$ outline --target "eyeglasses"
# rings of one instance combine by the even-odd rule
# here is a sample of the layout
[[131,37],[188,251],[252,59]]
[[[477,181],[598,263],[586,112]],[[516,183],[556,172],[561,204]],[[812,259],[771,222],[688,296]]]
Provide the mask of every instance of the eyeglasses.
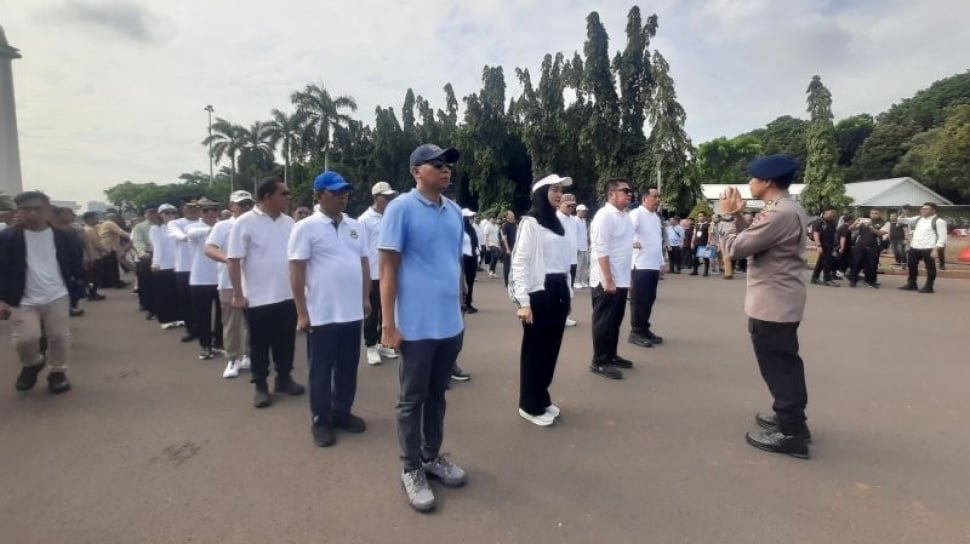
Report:
[[453,170],[453,165],[444,161],[435,159],[437,160],[427,161],[423,163],[432,167],[439,170],[446,167]]

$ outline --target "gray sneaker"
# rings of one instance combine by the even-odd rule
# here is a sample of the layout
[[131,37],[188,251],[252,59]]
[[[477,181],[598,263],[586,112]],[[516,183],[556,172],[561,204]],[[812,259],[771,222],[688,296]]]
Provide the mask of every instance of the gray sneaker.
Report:
[[467,481],[467,475],[463,469],[453,463],[445,456],[439,455],[436,459],[424,463],[423,467],[428,477],[439,480],[445,487],[459,487],[464,485]]
[[416,510],[422,512],[427,512],[434,508],[435,504],[435,500],[434,495],[428,483],[424,469],[419,468],[411,471],[402,471],[401,480],[410,504]]

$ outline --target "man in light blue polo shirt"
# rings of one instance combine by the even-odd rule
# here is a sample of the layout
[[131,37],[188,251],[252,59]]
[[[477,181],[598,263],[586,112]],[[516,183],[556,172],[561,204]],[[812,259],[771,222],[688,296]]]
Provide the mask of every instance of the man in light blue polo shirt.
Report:
[[463,486],[467,478],[464,470],[440,455],[446,406],[445,394],[462,342],[463,328],[461,302],[463,221],[460,209],[455,203],[442,195],[451,183],[451,164],[459,159],[459,152],[452,148],[444,149],[432,144],[424,144],[415,149],[410,158],[410,171],[416,182],[416,188],[392,201],[385,210],[379,246],[381,266],[382,344],[391,348],[400,348],[401,357],[399,402],[397,406],[398,429],[403,462],[402,481],[411,506],[420,512],[434,508],[434,496],[427,482],[429,476],[449,487]]

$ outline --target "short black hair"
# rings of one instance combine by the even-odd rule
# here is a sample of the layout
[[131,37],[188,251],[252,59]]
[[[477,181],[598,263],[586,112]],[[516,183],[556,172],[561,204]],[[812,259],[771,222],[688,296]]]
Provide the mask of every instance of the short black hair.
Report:
[[40,191],[26,191],[20,193],[14,197],[14,201],[15,205],[19,206],[30,200],[42,200],[46,205],[50,205],[50,198],[44,193]]
[[605,185],[605,189],[608,194],[611,191],[617,190],[621,184],[631,185],[627,179],[620,177],[617,177],[608,179]]
[[932,202],[926,202],[922,205],[930,207],[935,211],[938,209],[936,204]]
[[256,194],[257,200],[261,201],[275,193],[277,189],[277,185],[285,182],[279,176],[271,175],[261,179],[257,187]]
[[82,216],[82,220],[86,221],[89,219],[98,217],[99,213],[94,211],[87,211],[89,212],[85,212]]
[[822,209],[822,211],[823,213],[829,211],[835,211],[838,209],[834,206],[830,205],[824,205]]
[[149,205],[144,207],[140,210],[140,214],[143,215],[149,212],[153,211],[157,211],[157,206],[153,205]]
[[74,215],[74,211],[72,208],[68,207],[54,207],[52,212],[56,215],[59,215],[65,213],[69,213],[73,215]]

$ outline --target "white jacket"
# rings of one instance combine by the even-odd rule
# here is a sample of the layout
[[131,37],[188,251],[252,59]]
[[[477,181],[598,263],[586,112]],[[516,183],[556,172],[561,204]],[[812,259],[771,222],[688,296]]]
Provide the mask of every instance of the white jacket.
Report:
[[[518,307],[528,309],[531,305],[529,294],[541,291],[545,288],[546,269],[542,245],[542,228],[534,217],[524,216],[519,223],[515,243],[511,257],[511,271],[509,277],[508,291],[511,300]],[[573,293],[570,284],[570,297]]]

